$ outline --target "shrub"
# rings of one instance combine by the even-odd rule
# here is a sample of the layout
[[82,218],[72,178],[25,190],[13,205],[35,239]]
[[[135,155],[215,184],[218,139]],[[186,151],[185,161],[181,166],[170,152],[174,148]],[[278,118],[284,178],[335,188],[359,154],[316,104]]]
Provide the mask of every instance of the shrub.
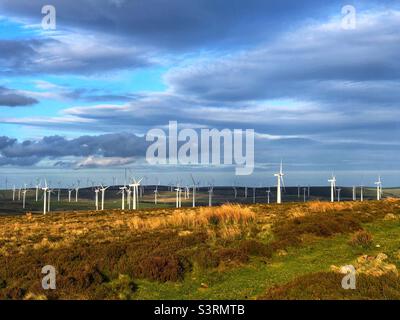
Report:
[[200,249],[194,256],[193,260],[200,268],[205,269],[214,268],[218,266],[220,261],[218,256],[209,249]]
[[247,254],[247,253],[242,250],[233,248],[223,248],[219,250],[218,249],[217,254],[221,262],[233,262],[244,263],[248,262],[249,258]]
[[273,250],[271,247],[265,244],[255,240],[245,240],[241,242],[240,246],[241,250],[248,254],[249,255],[266,257],[270,258],[272,256]]
[[146,258],[142,261],[138,267],[137,276],[141,277],[162,282],[171,281],[177,281],[182,279],[185,271],[184,266],[176,255],[170,255],[168,256],[150,256]]
[[373,239],[372,234],[367,231],[363,230],[361,230],[354,233],[350,241],[350,244],[353,246],[360,246],[364,248],[367,248],[371,246],[373,241]]

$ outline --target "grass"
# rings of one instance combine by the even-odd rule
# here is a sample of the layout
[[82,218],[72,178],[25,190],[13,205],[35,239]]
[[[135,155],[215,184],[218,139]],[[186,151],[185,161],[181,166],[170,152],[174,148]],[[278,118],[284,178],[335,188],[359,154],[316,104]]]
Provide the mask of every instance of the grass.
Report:
[[[46,216],[36,215],[0,218],[0,263],[5,267],[0,270],[0,297],[12,299],[32,298],[81,299],[252,299],[263,298],[274,299],[323,298],[378,298],[377,293],[384,290],[386,298],[398,298],[397,284],[389,285],[389,278],[371,279],[365,277],[362,291],[345,296],[337,284],[338,275],[330,273],[331,265],[340,266],[353,263],[362,254],[375,255],[382,252],[389,256],[388,261],[400,268],[400,222],[397,218],[400,214],[400,201],[391,199],[383,202],[344,202],[336,204],[313,202],[304,204],[264,205],[243,206],[230,204],[219,207],[175,210],[171,209],[141,210],[134,213],[116,210],[104,212],[65,212]],[[45,264],[54,264],[59,272],[56,292],[44,292],[40,287],[40,268]],[[361,245],[352,243],[356,233],[360,233]],[[320,282],[319,287],[311,284],[315,282]],[[395,217],[387,219],[388,213]],[[299,290],[302,285],[308,290]],[[368,245],[363,245],[366,237]]]

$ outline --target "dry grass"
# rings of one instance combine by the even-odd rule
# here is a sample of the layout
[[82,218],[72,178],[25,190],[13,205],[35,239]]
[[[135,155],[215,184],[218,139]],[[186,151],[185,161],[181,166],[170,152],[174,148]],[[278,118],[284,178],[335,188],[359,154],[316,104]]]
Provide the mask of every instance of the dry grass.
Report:
[[160,229],[161,228],[185,228],[190,229],[200,227],[205,227],[211,225],[220,226],[224,228],[226,234],[237,233],[237,228],[233,227],[227,227],[230,225],[246,225],[255,220],[256,215],[251,209],[239,205],[227,204],[219,207],[202,207],[197,210],[188,209],[184,210],[175,210],[172,214],[167,216],[149,217],[148,218],[135,216],[128,221],[128,226],[133,230],[139,231]]

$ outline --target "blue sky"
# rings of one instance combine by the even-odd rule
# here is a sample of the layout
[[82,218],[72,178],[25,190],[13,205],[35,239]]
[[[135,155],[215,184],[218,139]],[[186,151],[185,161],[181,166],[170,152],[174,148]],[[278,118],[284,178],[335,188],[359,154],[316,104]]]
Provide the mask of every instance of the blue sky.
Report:
[[[96,180],[102,180],[112,172],[122,172],[126,166],[143,175],[171,175],[175,168],[147,167],[144,158],[146,146],[143,136],[151,128],[162,127],[176,120],[184,127],[207,127],[237,129],[254,129],[256,133],[255,155],[257,171],[245,182],[259,184],[260,173],[270,176],[282,158],[294,184],[309,183],[321,184],[325,173],[347,172],[342,181],[349,184],[372,184],[378,174],[383,174],[387,185],[398,185],[399,135],[400,61],[400,6],[394,1],[318,1],[314,0],[292,1],[157,0],[141,1],[108,0],[52,1],[56,9],[57,27],[55,31],[42,30],[41,25],[41,9],[48,1],[0,0],[0,168],[5,174],[21,169],[39,175],[84,170]],[[351,4],[356,10],[356,29],[347,30],[342,27],[342,8]],[[220,177],[221,183],[231,180],[233,172],[222,168],[209,169],[194,166],[191,171]]]

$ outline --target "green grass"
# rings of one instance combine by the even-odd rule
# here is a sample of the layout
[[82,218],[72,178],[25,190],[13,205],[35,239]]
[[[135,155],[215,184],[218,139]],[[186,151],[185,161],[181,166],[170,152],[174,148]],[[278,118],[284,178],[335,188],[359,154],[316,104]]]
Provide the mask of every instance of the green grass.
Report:
[[[400,267],[400,263],[392,257],[400,247],[400,221],[381,221],[363,226],[374,235],[374,245],[371,249],[355,248],[348,244],[351,235],[342,235],[327,239],[316,239],[304,247],[288,249],[286,257],[276,255],[269,261],[254,257],[248,265],[228,270],[205,272],[195,271],[185,277],[184,281],[176,283],[162,283],[143,280],[135,280],[138,288],[132,298],[137,299],[254,299],[274,285],[283,284],[303,275],[323,271],[329,271],[331,265],[339,266],[353,263],[356,258],[363,254],[375,254],[383,252],[389,255],[390,261]],[[208,288],[201,288],[202,283],[207,284]],[[375,247],[378,243],[379,248]]]

